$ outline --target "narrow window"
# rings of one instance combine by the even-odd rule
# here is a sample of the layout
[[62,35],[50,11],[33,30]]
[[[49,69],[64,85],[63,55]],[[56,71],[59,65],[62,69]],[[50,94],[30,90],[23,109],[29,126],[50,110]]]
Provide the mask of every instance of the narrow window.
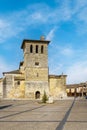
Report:
[[38,45],[36,45],[36,53],[38,53]]
[[18,80],[17,85],[20,85],[20,81],[19,82]]
[[38,66],[39,64],[39,62],[35,62],[35,65]]
[[41,53],[43,53],[43,46],[41,46]]
[[30,53],[33,53],[33,47],[34,46],[30,45]]

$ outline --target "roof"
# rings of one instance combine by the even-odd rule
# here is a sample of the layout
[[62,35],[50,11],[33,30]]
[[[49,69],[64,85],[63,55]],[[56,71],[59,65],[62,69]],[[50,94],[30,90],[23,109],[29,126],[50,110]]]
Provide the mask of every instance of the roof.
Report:
[[2,82],[3,78],[0,78],[0,82]]
[[24,62],[25,61],[21,61],[20,64],[20,66],[22,66]]
[[24,39],[21,46],[21,48],[22,50],[24,45],[27,41],[27,43],[33,42],[36,43],[40,43],[49,44],[51,42],[47,40],[34,40],[28,39]]
[[67,84],[67,88],[72,88],[85,87],[86,85],[86,83],[80,83],[78,84]]
[[56,78],[67,77],[67,75],[49,75],[49,78]]
[[79,84],[69,84],[65,86],[67,86],[67,88],[75,88],[79,87]]
[[8,72],[3,72],[3,74],[22,74],[19,70],[16,70]]
[[17,76],[13,78],[16,80],[25,80],[24,76]]

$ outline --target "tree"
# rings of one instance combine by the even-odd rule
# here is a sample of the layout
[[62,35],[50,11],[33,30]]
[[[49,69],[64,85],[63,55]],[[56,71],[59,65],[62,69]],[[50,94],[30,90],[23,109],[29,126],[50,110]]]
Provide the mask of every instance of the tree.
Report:
[[48,99],[46,92],[44,90],[44,93],[42,97],[42,102],[45,103],[46,103],[46,102]]

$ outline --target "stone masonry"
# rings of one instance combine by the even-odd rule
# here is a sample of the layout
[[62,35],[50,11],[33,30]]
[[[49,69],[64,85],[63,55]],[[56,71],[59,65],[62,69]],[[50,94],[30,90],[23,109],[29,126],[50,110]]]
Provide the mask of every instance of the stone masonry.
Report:
[[21,47],[23,50],[24,61],[20,62],[18,70],[14,70],[9,72],[4,72],[3,74],[3,78],[1,78],[0,87],[1,94],[3,95],[2,98],[15,99],[21,98],[28,99],[41,99],[45,91],[48,97],[50,96],[54,99],[62,98],[66,96],[66,77],[68,76],[61,74],[63,75],[49,75],[48,58],[48,46],[50,42],[50,41],[45,40],[43,36],[39,39],[41,40],[26,40],[28,39],[23,40]]

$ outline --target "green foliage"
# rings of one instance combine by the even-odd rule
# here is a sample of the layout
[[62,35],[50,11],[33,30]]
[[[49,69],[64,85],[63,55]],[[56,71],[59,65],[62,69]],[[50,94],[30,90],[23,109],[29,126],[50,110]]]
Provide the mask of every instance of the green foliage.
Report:
[[46,103],[46,102],[48,99],[46,92],[44,90],[44,95],[42,97],[42,103]]

